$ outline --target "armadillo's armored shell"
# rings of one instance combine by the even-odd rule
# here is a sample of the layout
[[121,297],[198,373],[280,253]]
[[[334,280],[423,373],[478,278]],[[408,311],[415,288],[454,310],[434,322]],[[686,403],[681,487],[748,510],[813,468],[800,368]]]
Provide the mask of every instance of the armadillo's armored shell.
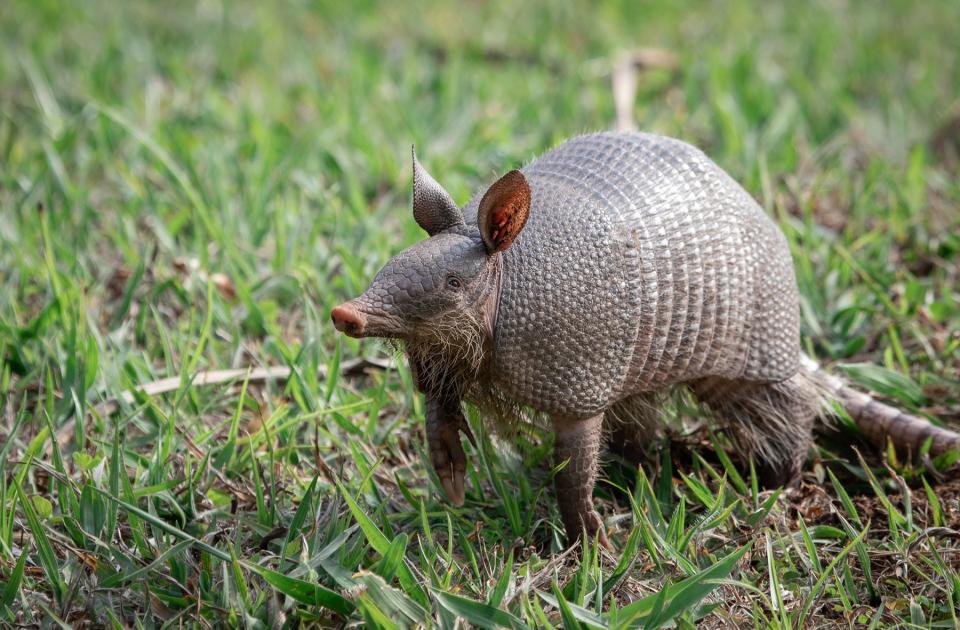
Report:
[[[578,137],[552,150],[522,169],[533,193],[528,225],[503,257],[503,276],[493,356],[496,385],[512,398],[548,413],[591,414],[633,394],[707,376],[778,382],[798,370],[799,344],[798,295],[789,251],[783,234],[749,195],[700,151],[680,141],[648,134],[601,133]],[[477,196],[465,207],[466,222],[476,224]]]

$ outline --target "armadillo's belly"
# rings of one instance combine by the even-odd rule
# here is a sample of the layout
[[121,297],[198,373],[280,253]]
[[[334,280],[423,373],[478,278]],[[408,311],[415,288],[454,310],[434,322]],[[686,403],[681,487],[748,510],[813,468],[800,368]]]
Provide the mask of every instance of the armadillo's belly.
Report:
[[799,309],[792,265],[784,236],[747,193],[699,151],[683,143],[649,134],[607,134],[581,136],[551,151],[523,169],[534,195],[527,226],[505,257],[494,360],[500,388],[520,402],[549,413],[587,414],[599,411],[625,396],[707,376],[776,382],[794,374],[799,356]]

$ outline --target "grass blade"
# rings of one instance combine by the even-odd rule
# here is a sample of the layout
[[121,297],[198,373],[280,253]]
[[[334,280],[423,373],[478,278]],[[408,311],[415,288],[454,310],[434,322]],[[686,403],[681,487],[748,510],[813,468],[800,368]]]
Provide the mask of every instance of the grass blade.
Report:
[[137,580],[155,570],[162,569],[167,559],[189,549],[194,543],[190,540],[183,540],[166,549],[151,562],[149,564],[129,573],[120,572],[108,577],[102,581],[101,586],[104,588],[112,588]]
[[490,630],[496,630],[500,628],[509,628],[517,630],[525,630],[529,627],[515,616],[508,612],[484,603],[472,600],[450,593],[434,590],[433,595],[441,606],[455,615],[464,619],[475,626]]
[[801,628],[805,627],[804,623],[809,612],[813,604],[819,596],[826,583],[827,578],[832,575],[835,568],[865,537],[870,528],[864,528],[860,533],[837,554],[827,566],[811,589],[797,618],[796,623],[796,627]]
[[320,585],[288,576],[267,568],[250,563],[243,563],[246,568],[256,573],[272,586],[282,593],[302,603],[313,606],[323,607],[344,615],[350,614],[355,607],[352,603],[337,593]]
[[35,511],[32,503],[18,483],[14,485],[22,509],[27,519],[28,526],[34,539],[42,567],[57,601],[62,601],[66,588],[60,573],[59,564],[51,543]]
[[618,618],[623,620],[621,627],[631,626],[643,620],[648,627],[658,627],[668,622],[685,610],[691,609],[719,585],[718,580],[726,577],[733,569],[739,559],[751,548],[752,542],[747,545],[723,558],[711,566],[676,584],[665,587],[667,603],[661,613],[651,620],[646,619],[653,614],[657,599],[662,596],[659,592],[625,606],[618,612]]
[[27,550],[23,549],[12,572],[0,597],[0,611],[7,607],[11,606],[19,589],[24,573],[26,561],[29,554]]
[[511,550],[506,556],[503,567],[501,569],[500,576],[495,585],[488,598],[487,603],[492,606],[496,607],[500,606],[506,593],[510,583],[513,578],[513,554]]
[[[386,555],[390,548],[391,543],[372,520],[362,511],[354,499],[345,489],[339,480],[335,480],[337,487],[348,506],[351,513],[363,532],[371,546],[382,555]],[[421,587],[416,581],[405,561],[399,563],[397,567],[398,578],[401,586],[405,592],[411,593],[418,602],[424,605],[426,604],[426,596]]]

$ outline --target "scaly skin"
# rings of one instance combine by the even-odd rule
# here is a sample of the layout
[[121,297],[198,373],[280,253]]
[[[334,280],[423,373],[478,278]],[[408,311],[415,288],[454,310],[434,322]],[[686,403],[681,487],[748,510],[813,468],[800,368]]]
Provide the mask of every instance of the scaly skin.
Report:
[[919,453],[926,442],[930,440],[929,455],[934,456],[960,448],[960,436],[956,432],[933,425],[929,421],[884,404],[863,393],[853,389],[839,378],[820,369],[816,362],[804,356],[804,368],[815,374],[828,395],[840,403],[864,434],[880,448],[886,448],[888,438],[898,447],[913,454]]
[[[432,463],[453,504],[463,503],[466,460],[459,432],[469,432],[459,403],[462,396],[496,409],[528,408],[553,419],[557,459],[570,462],[557,476],[558,501],[571,543],[585,531],[606,543],[606,536],[591,498],[604,415],[656,419],[643,405],[676,388],[691,388],[733,433],[743,458],[753,457],[774,485],[797,479],[824,396],[841,402],[868,436],[915,452],[930,437],[932,455],[960,446],[960,435],[878,403],[815,368],[801,365],[799,298],[787,239],[751,196],[698,149],[677,140],[643,133],[595,133],[573,138],[478,192],[462,209],[414,158],[413,216],[430,237],[390,259],[364,294],[330,312],[337,328],[348,335],[386,337],[404,340],[408,357],[431,368],[417,385],[427,396],[427,431]],[[620,432],[644,440],[645,434],[634,429]]]
[[426,434],[432,463],[451,502],[457,506],[463,505],[465,498],[464,480],[466,468],[466,455],[461,443],[460,433],[462,430],[475,447],[476,443],[462,410],[460,401],[452,397],[441,398],[427,394],[426,401]]
[[465,498],[464,480],[466,469],[466,454],[461,443],[460,432],[464,433],[475,448],[476,442],[463,413],[460,396],[455,393],[455,389],[440,383],[431,383],[427,377],[428,368],[422,364],[412,361],[411,366],[413,370],[417,389],[425,394],[426,407],[425,414],[425,430],[432,464],[451,503],[457,506],[463,505]]
[[602,521],[593,504],[592,495],[595,481],[602,434],[603,413],[589,418],[572,420],[561,417],[551,417],[555,436],[554,457],[556,466],[567,460],[567,465],[557,473],[555,481],[558,504],[563,520],[568,541],[572,543],[580,538],[585,530],[591,540],[597,538],[604,547],[611,549]]

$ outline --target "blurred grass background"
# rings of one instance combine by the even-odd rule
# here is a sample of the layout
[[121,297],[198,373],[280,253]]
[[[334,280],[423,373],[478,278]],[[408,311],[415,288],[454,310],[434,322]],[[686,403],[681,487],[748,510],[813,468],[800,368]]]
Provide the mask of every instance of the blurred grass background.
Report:
[[[842,443],[819,450],[801,492],[764,494],[726,456],[723,437],[687,436],[675,465],[665,444],[640,471],[612,467],[597,493],[619,554],[564,555],[550,489],[549,436],[514,452],[486,436],[472,460],[466,507],[448,508],[422,450],[422,409],[405,366],[337,377],[348,358],[391,356],[378,342],[339,339],[326,319],[333,304],[358,293],[387,257],[423,236],[409,213],[409,144],[460,203],[482,184],[572,135],[613,126],[612,68],[626,51],[649,46],[674,54],[677,67],[641,70],[633,116],[639,128],[681,138],[701,147],[775,215],[792,243],[802,293],[805,345],[820,358],[900,406],[960,427],[960,60],[960,4],[953,2],[680,2],[536,3],[134,2],[13,1],[0,14],[0,622],[135,625],[350,623],[453,626],[458,616],[480,626],[722,624],[742,626],[957,624],[956,541],[931,528],[958,525],[957,485],[890,457],[861,462]],[[289,365],[290,382],[191,386],[197,370]],[[102,413],[96,405],[138,385],[171,376],[182,379],[176,392]]]

